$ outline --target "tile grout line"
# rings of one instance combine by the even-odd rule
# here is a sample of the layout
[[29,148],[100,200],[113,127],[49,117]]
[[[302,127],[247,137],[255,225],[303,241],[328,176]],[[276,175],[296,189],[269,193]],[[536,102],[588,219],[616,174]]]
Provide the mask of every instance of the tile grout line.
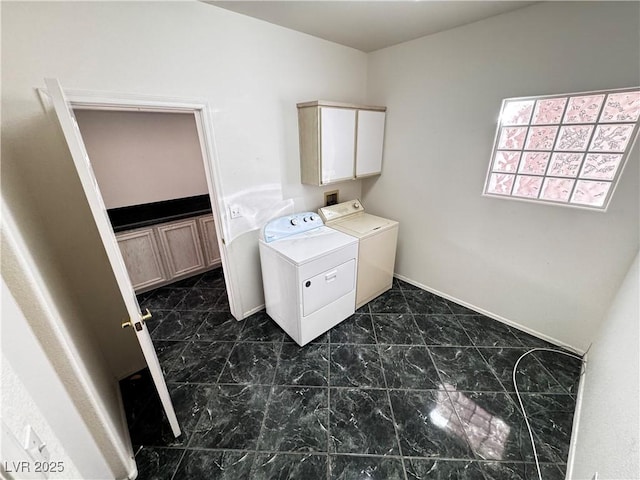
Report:
[[[525,413],[521,409],[512,397],[515,392],[509,392],[502,381],[486,359],[480,350],[481,346],[477,346],[472,338],[473,345],[472,345],[484,361],[488,366],[491,373],[497,378],[499,383],[502,385],[504,392],[495,392],[505,394],[510,404],[515,406],[518,412],[524,417]],[[525,346],[522,340],[512,333],[509,327],[509,333],[522,345],[517,347],[505,346],[493,346],[493,348],[517,348],[526,351],[536,347]],[[533,434],[538,444],[542,445],[542,442],[537,432],[534,431]],[[545,395],[545,392],[526,392],[526,394]],[[554,381],[564,389],[562,385],[556,380],[555,376],[551,375]],[[548,395],[567,395],[566,393],[551,393]],[[463,330],[466,332],[465,326],[461,324]],[[544,370],[547,371],[544,365],[542,365]],[[471,338],[471,335],[466,334]],[[531,442],[529,439],[529,445]],[[538,359],[534,356],[537,361]]]
[[[479,347],[474,344],[474,347],[483,360],[488,366],[491,373],[496,377],[503,388],[503,392],[498,391],[494,392],[477,392],[482,394],[493,393],[499,393],[505,395],[508,403],[512,406],[522,415],[523,413],[521,410],[519,405],[513,400],[512,395],[515,392],[510,392],[505,388],[504,384],[497,374],[493,368],[486,359],[480,350],[483,347]],[[518,441],[519,451],[522,452],[522,444]],[[513,348],[511,347],[500,347],[503,348]],[[528,463],[523,460],[522,461],[524,463]],[[519,347],[512,347],[515,348],[521,348]]]
[[[510,396],[514,392],[509,392],[502,381],[498,376],[492,367],[479,349],[483,346],[478,346],[466,329],[462,322],[458,322],[467,336],[472,341],[470,346],[477,352],[485,363],[492,375],[497,379],[503,390],[502,392],[498,391],[492,393],[501,393],[505,394],[509,403],[516,406],[518,411],[522,413],[519,407]],[[486,348],[494,348],[498,349],[505,348],[522,348],[526,349],[528,348],[521,345],[516,347],[506,346],[508,347],[492,345]],[[522,344],[522,341],[511,332],[511,329],[508,330],[511,335],[518,343]],[[457,410],[454,408],[456,414],[460,420]],[[451,400],[449,393],[448,391],[447,394]],[[489,393],[487,392],[477,392],[480,393]],[[466,435],[466,429],[464,429],[465,433]]]
[[[536,463],[532,461],[509,459],[504,460],[470,459],[432,455],[425,456],[407,455],[404,459],[427,460],[440,460],[448,462],[469,462],[483,464],[495,463],[500,464],[533,465]],[[185,450],[197,452],[224,452],[247,453],[254,453],[255,451],[251,449],[233,448],[183,447],[167,446],[151,446],[147,448],[158,450]],[[333,456],[356,457],[363,457],[377,459],[395,459],[400,460],[401,456],[398,454],[379,454],[357,453],[341,452],[332,454]],[[282,451],[278,450],[259,450],[259,453],[266,454],[278,454],[300,456],[326,456],[325,452],[290,451],[286,450]],[[566,462],[554,461],[541,461],[542,465],[566,466]]]
[[[193,436],[202,417],[202,414],[194,426],[193,432],[191,432],[191,436],[184,447],[180,447],[182,453],[178,462],[170,479],[174,480],[177,473],[187,453],[187,450],[193,439]],[[202,277],[197,280],[194,285],[187,289],[189,291],[183,295],[179,302],[170,310],[168,315],[179,310],[178,307],[183,302],[186,297],[196,286],[196,285],[202,281],[203,277]],[[185,341],[185,345],[171,365],[174,365],[190,344],[194,344],[193,339]],[[194,336],[195,336],[212,312],[207,310],[199,326],[195,329]],[[165,319],[164,319],[159,323],[163,323]],[[159,324],[156,329],[161,325]],[[200,313],[196,311],[195,313]],[[233,350],[233,346],[231,350]]]
[[[167,370],[166,375],[163,370],[163,375],[165,377],[165,383],[171,383],[173,382],[168,382],[166,377],[170,375],[173,371],[178,362],[183,356],[185,352],[193,342],[188,340],[178,341],[185,344],[180,350],[178,354],[177,354],[175,359],[166,366]],[[161,364],[161,371],[163,369]]]
[[[177,366],[178,360],[182,357],[185,352],[193,342],[192,340],[177,340],[183,342],[184,342],[184,346],[176,356],[173,362],[169,362],[171,363],[167,366],[167,372],[171,372],[176,364]],[[182,303],[191,290],[191,288],[187,288],[189,289],[185,289],[185,294],[181,295],[179,301],[176,302],[169,311],[168,316],[177,310],[178,310],[178,306]],[[183,453],[181,457],[171,478],[173,479],[178,470],[180,464],[186,453],[186,448],[191,442],[192,438],[191,436],[187,441],[183,449]],[[204,322],[204,319],[201,324],[197,327],[195,331],[197,332]],[[200,420],[200,417],[194,426],[194,431],[197,426]],[[161,325],[166,320],[166,316],[161,322]],[[182,434],[184,435],[186,432],[183,431]],[[165,377],[165,383],[170,383],[167,382]],[[159,328],[160,324],[155,328]],[[192,437],[193,436],[193,432],[191,432]],[[150,296],[146,298],[148,298],[152,295],[148,295]],[[165,375],[163,371],[163,376]]]
[[[516,410],[524,417],[525,415],[520,406],[512,397],[515,392],[515,390],[511,392],[504,386],[504,384],[482,353],[479,347],[474,344],[475,348],[488,366],[490,370],[498,380],[503,387],[507,399],[511,405],[515,406]],[[543,391],[541,392],[521,392],[521,395],[566,395],[571,396],[570,393],[557,392],[549,393]],[[544,445],[537,431],[532,431],[534,438],[538,445]],[[538,364],[545,372],[550,373],[534,354],[532,355]],[[519,347],[499,347],[502,348],[517,348],[526,351],[536,347],[524,346]],[[551,374],[551,378],[566,392],[563,385]],[[550,457],[551,458],[557,457],[558,458],[554,451]],[[519,343],[523,341],[516,337]],[[530,418],[531,418],[531,414],[525,414]],[[532,448],[530,444],[531,440],[529,438],[529,446]],[[547,451],[545,455],[549,455]],[[533,424],[531,428],[533,429]]]
[[[192,339],[192,341],[204,342],[208,340],[200,340],[198,336],[199,332],[207,322],[207,321],[211,315],[212,312],[208,311],[206,311],[204,316],[200,324],[194,333]],[[193,312],[200,313],[196,311],[195,311]]]
[[[246,383],[220,382],[219,384],[202,382],[167,382],[168,384],[175,385],[216,386],[214,385],[227,386],[271,386],[271,384],[261,383]],[[274,386],[278,386],[290,388],[324,389],[326,385],[285,384],[275,383]],[[396,391],[418,392],[439,391],[439,388],[419,388],[397,387],[390,387],[389,390]],[[383,390],[386,388],[381,386],[373,387],[363,386],[359,387],[355,386],[331,386],[331,388],[338,390],[360,389],[363,390]],[[465,389],[461,390],[455,390],[463,393],[506,393],[502,390],[476,390]],[[527,392],[524,394],[535,394],[549,396],[560,396],[569,397],[569,394],[563,392],[549,393],[548,392]],[[425,345],[412,345],[411,347],[425,348]],[[505,392],[509,394],[514,392]]]
[[265,406],[262,420],[260,430],[256,439],[255,449],[249,450],[254,452],[254,460],[252,465],[249,470],[251,475],[255,474],[255,469],[257,468],[258,456],[261,451],[259,449],[260,443],[264,430],[271,403],[271,399],[275,386],[275,380],[277,373],[284,343],[284,337],[280,337],[282,338],[277,354],[277,359],[273,374],[271,378],[271,383],[265,404]]
[[[238,343],[241,343],[237,340],[233,342],[233,345],[230,350],[223,365],[223,367],[218,375],[216,380],[215,385],[219,385],[221,384],[220,380],[222,376],[222,375],[226,368],[230,358]],[[238,336],[239,338],[240,334],[239,332]]]
[[483,355],[479,348],[479,347],[474,344],[472,346],[475,351],[480,357],[488,368],[488,370],[498,382],[502,387],[503,391],[498,393],[504,393],[508,395],[509,395],[509,392],[502,381],[489,363]]
[[[464,433],[466,441],[473,457],[473,459],[465,459],[468,461],[474,461],[485,460],[478,457],[471,444],[467,430],[464,425],[458,411],[455,407],[455,404],[451,398],[449,390],[445,388],[443,388],[447,398],[448,399],[462,429]],[[434,359],[430,351],[429,347],[427,347],[430,357],[436,368],[436,371],[441,382],[444,385],[443,381]],[[480,468],[483,477],[487,478],[483,469]]]
[[[502,381],[489,363],[486,359],[482,354],[480,350],[483,346],[478,346],[471,336],[467,331],[464,325],[460,322],[458,322],[465,333],[470,340],[472,344],[468,347],[472,347],[480,356],[488,368],[489,371],[502,387],[503,391],[509,396],[509,392],[505,387]],[[505,348],[521,348],[519,347],[513,347],[494,346],[492,347],[498,349]],[[514,336],[509,329],[509,333],[519,342],[521,343],[520,339]]]
[[327,379],[327,455],[326,459],[327,465],[327,472],[326,476],[327,480],[331,480],[332,467],[330,459],[331,441],[331,371],[331,357],[332,359],[331,350],[331,329],[328,332],[328,344],[327,348],[328,354]]
[[[538,357],[535,353],[531,354],[531,355],[537,362],[545,372],[547,372],[560,387],[568,394],[575,398],[576,398],[577,392],[570,392],[556,377],[544,364]],[[582,381],[582,372],[584,365],[584,360],[580,360],[580,373],[578,377],[579,381]],[[525,347],[525,349],[529,350],[537,347]]]
[[[473,459],[464,459],[467,461],[476,461],[480,460],[474,450],[470,441],[469,436],[460,416],[457,409],[455,408],[455,404],[452,400],[448,389],[443,388],[446,396],[461,426],[465,436],[465,439],[473,457]],[[431,351],[430,347],[427,345],[422,332],[417,325],[414,317],[414,322],[419,332],[427,350],[429,356],[434,366],[441,384],[444,387],[445,383],[439,370]],[[481,474],[486,478],[485,473],[481,466],[479,466]],[[447,307],[451,312],[451,309],[447,303]]]
[[[220,386],[266,386],[271,386],[267,384],[239,383],[221,383],[217,381],[214,383],[195,383],[187,382],[178,385],[213,386],[211,387]],[[206,412],[202,412],[195,425],[192,434],[187,443],[184,447],[176,447],[179,448],[194,450],[210,450],[203,448],[195,447],[191,447],[191,444],[198,425],[199,425],[205,413]],[[235,347],[235,345],[231,349],[229,353],[225,362],[225,366],[233,351]],[[219,379],[223,372],[225,367],[223,367],[217,379]],[[266,410],[268,407],[268,399],[265,405],[265,416],[266,414]],[[274,371],[274,378],[277,371],[277,365]],[[238,340],[233,343],[244,343]],[[240,337],[240,331],[237,336]],[[243,451],[248,451],[246,450],[239,449]],[[263,419],[263,426],[264,424],[264,417]],[[256,442],[260,439],[258,435],[258,439]],[[231,343],[230,341],[225,343]],[[229,450],[227,449],[221,449],[224,450]],[[256,447],[257,449],[257,442]]]
[[[197,428],[201,421],[205,413],[209,409],[205,408],[200,414],[197,421],[195,423],[188,439],[185,445],[180,448],[182,448],[186,451],[189,447],[190,446],[197,431]],[[208,405],[211,397],[207,397],[207,401],[206,403],[208,407]]]
[[[393,423],[394,431],[399,452],[404,480],[408,480],[408,476],[401,445],[397,424],[395,417],[393,406],[391,401],[389,388],[387,383],[385,370],[380,351],[381,346],[378,341],[375,323],[372,314],[371,317],[371,321],[373,329],[373,332],[376,343],[376,347],[378,354],[378,360],[380,363],[387,399],[390,408],[391,418]],[[405,302],[407,302],[403,291],[400,289]],[[413,319],[413,315],[411,315],[412,321]]]
[[[238,340],[233,342],[233,346],[230,349],[222,368],[219,373],[215,382],[210,384],[197,384],[200,385],[211,385],[215,387],[219,387],[220,383],[219,381],[229,361],[231,355],[234,350]],[[201,414],[193,428],[193,430],[185,448],[189,448],[197,431],[197,427],[201,422],[203,417],[208,409],[205,409]],[[244,329],[245,325],[244,324],[242,328],[238,334],[237,338],[239,338],[243,329]],[[207,398],[207,405],[211,399],[212,398]],[[230,341],[225,343],[231,343]],[[190,382],[185,382],[188,384]]]
[[[211,449],[191,447],[192,439],[191,437],[186,447],[159,447],[162,448],[177,449],[182,450],[181,455],[171,479],[174,480],[177,473],[185,457],[188,450],[241,451],[256,454],[256,458],[250,468],[251,473],[255,473],[257,458],[257,453],[289,454],[306,455],[310,452],[296,452],[278,451],[270,452],[266,450],[258,450],[260,438],[262,437],[265,424],[270,406],[272,390],[277,386],[276,381],[277,371],[280,365],[282,353],[284,346],[284,335],[279,342],[280,347],[273,378],[271,384],[235,383],[220,383],[220,380],[232,354],[236,349],[240,343],[244,343],[240,340],[241,332],[246,328],[246,322],[240,330],[240,332],[234,341],[217,342],[220,343],[233,343],[224,365],[219,374],[215,384],[207,383],[193,385],[230,385],[269,386],[269,394],[265,406],[265,411],[255,450],[231,449]],[[374,334],[376,348],[383,375],[384,387],[390,407],[395,434],[399,449],[399,455],[382,455],[350,453],[335,453],[336,456],[356,456],[369,457],[381,459],[386,458],[396,458],[401,460],[405,479],[409,476],[404,463],[405,457],[403,454],[390,397],[391,390],[386,378],[386,372],[382,361],[381,350],[387,345],[391,345],[396,346],[396,344],[390,344],[382,343],[378,340],[373,319],[370,303],[364,308],[369,311]],[[471,340],[469,345],[460,345],[460,347],[474,347],[493,376],[497,378],[502,389],[501,391],[492,391],[492,393],[497,393],[506,394],[512,402],[511,392],[508,392],[503,383],[485,357],[482,352],[489,354],[489,348],[499,349],[502,348],[519,348],[524,349],[531,348],[524,345],[519,345],[516,347],[496,347],[488,346],[484,347],[486,351],[477,345]],[[331,420],[331,410],[330,393],[332,388],[330,384],[331,370],[331,350],[333,346],[342,344],[332,342],[330,333],[326,344],[329,354],[327,372],[327,401],[328,409],[327,416],[328,420],[327,429],[328,444],[331,438],[330,430]],[[484,459],[478,459],[472,449],[471,449],[475,456],[470,459],[450,458],[444,458],[436,456],[431,456],[423,457],[408,456],[405,458],[428,459],[440,459],[450,461],[468,462],[483,466],[489,462]],[[544,371],[550,374],[551,378],[561,386],[562,392],[551,393],[541,392],[535,392],[548,396],[558,396],[558,395],[574,397],[557,379],[544,364],[541,360],[535,357],[537,362],[541,364]],[[418,327],[418,332],[427,350],[430,360],[435,367],[434,353],[430,350],[433,347],[443,346],[452,347],[452,345],[428,345],[423,333]],[[331,479],[331,453],[329,444],[327,446],[327,453],[323,455],[321,451],[311,455],[325,456],[327,460],[327,477]],[[552,454],[548,457],[556,460],[543,463],[553,465],[555,464],[560,471],[562,466],[566,466],[566,462],[557,462],[561,457],[555,454],[555,449]],[[181,354],[191,345],[198,342],[192,339],[188,341],[181,340],[185,343],[180,351],[178,356],[170,365],[174,368]],[[447,307],[452,313],[451,313],[464,334],[468,336],[466,330],[459,322],[459,314],[453,313],[450,305],[447,302]],[[509,461],[505,460],[498,462],[506,464],[513,463],[527,465],[532,462],[513,460]],[[400,388],[392,390],[407,391],[439,391],[434,389],[415,389],[411,388],[405,389]],[[416,327],[417,327],[416,315],[409,307],[409,312]],[[405,290],[398,283],[398,288],[406,302]],[[167,382],[175,385],[190,384],[190,382]],[[436,366],[436,376],[442,381],[442,375]],[[451,399],[451,392],[445,389],[449,402],[453,403]],[[185,290],[191,291],[192,288],[196,288],[201,279],[191,287]],[[302,385],[282,385],[285,387],[293,387],[300,388]],[[320,386],[302,386],[305,388],[325,388]],[[519,343],[524,344],[525,342],[519,338],[513,335]],[[346,343],[343,345],[361,345],[357,342],[352,343]],[[212,312],[206,310],[198,313],[210,314]],[[460,417],[457,410],[453,409],[460,422]],[[337,389],[346,389],[354,387],[334,387]],[[561,446],[565,443],[560,444],[552,443],[551,446]],[[196,430],[198,425],[202,420],[201,416],[196,424]],[[481,475],[485,476],[487,475],[481,467]],[[367,387],[357,387],[358,389],[367,390]],[[466,430],[464,428],[465,437],[469,438]],[[475,392],[478,390],[465,390],[464,391]],[[243,342],[246,343],[264,343],[262,342]],[[169,311],[174,312],[177,307]],[[414,344],[405,347],[417,346]],[[487,392],[481,391],[481,393],[489,393]],[[183,297],[180,302],[184,301]],[[201,328],[201,324],[197,330]],[[277,348],[274,344],[273,347]]]
[[181,465],[187,453],[187,449],[183,447],[182,451],[183,450],[179,460],[177,463],[173,473],[170,478],[170,480],[178,480],[175,477],[180,468]]
[[[538,446],[538,457],[543,454],[547,455],[550,458],[555,460],[548,461],[543,463],[561,463],[556,460],[563,461],[559,454],[555,449],[559,445],[544,442],[540,432],[539,432],[534,429],[533,421],[531,427],[533,431],[533,435]],[[544,398],[552,396],[560,396],[574,398],[569,394],[548,394],[536,392],[537,393],[523,393],[522,396],[540,397]],[[528,420],[533,420],[531,410],[527,414]],[[572,409],[572,417],[575,413],[575,404]],[[524,415],[524,413],[520,410],[520,406],[516,404],[519,411]],[[561,409],[559,413],[565,413]],[[514,404],[515,404],[515,400],[511,399]],[[546,422],[543,418],[541,421]],[[527,436],[527,440],[531,441]],[[549,445],[548,449],[545,445]],[[538,458],[539,461],[543,461]]]

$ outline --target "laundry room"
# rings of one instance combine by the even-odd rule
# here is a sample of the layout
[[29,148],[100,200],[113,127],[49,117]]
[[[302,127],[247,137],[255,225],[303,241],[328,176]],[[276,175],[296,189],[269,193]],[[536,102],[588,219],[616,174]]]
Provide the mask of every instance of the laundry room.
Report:
[[[3,358],[31,403],[20,411],[18,397],[3,388],[3,428],[21,443],[28,424],[48,447],[48,461],[65,463],[67,472],[49,472],[49,478],[352,478],[364,470],[373,478],[464,478],[632,478],[640,473],[638,452],[638,336],[637,268],[640,224],[638,124],[640,73],[640,14],[638,2],[395,2],[398,15],[407,4],[461,5],[454,24],[398,43],[370,34],[383,44],[353,45],[336,4],[335,26],[344,35],[327,40],[313,29],[277,24],[284,3],[320,5],[324,2],[2,2],[2,120],[3,280],[34,342],[55,375],[40,379],[27,352],[9,348],[11,329],[3,306]],[[328,138],[334,126],[350,138],[349,163],[307,158],[344,146]],[[544,146],[544,135],[570,131],[586,137],[584,149]],[[540,115],[541,105],[581,111],[579,120]],[[359,171],[358,153],[380,161]],[[72,437],[76,428],[94,439],[80,446]],[[494,422],[464,417],[476,407]],[[616,126],[616,142],[594,143]],[[485,13],[471,16],[472,3],[484,4]],[[72,401],[45,393],[65,389]],[[541,412],[555,421],[554,428],[542,423]],[[479,439],[493,425],[490,443]],[[25,448],[28,462],[42,458]],[[622,114],[607,118],[619,102]],[[290,233],[307,240],[307,251]],[[542,174],[534,170],[546,153]],[[510,375],[519,360],[517,382]]]

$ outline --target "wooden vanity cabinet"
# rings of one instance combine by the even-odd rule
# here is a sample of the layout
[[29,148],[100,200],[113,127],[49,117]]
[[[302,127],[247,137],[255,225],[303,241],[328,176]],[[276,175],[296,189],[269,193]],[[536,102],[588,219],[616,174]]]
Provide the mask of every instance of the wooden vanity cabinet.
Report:
[[165,285],[184,278],[200,273],[217,266],[221,264],[214,223],[212,214],[163,223],[115,234],[134,289],[138,293]]
[[198,232],[197,219],[188,219],[181,221],[158,225],[156,229],[162,248],[165,264],[167,266],[169,277],[172,279],[196,273],[204,269],[205,265],[200,238]]
[[165,283],[169,280],[160,251],[153,228],[143,228],[130,231],[126,231],[116,235],[118,244],[133,287],[136,292],[146,290]]
[[216,235],[214,220],[212,215],[207,215],[198,217],[199,229],[203,246],[205,261],[205,265],[209,267],[218,266],[221,262],[221,258]]

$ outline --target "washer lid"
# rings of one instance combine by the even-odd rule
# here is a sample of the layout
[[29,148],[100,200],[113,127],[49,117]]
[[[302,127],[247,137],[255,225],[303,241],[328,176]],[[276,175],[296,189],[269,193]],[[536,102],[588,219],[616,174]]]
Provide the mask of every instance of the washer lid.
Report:
[[299,265],[328,254],[336,250],[351,244],[357,243],[358,239],[352,236],[325,226],[324,226],[295,235],[293,235],[265,244],[289,259],[296,264]]
[[352,216],[341,221],[336,221],[331,223],[331,227],[336,228],[346,233],[360,238],[368,235],[374,232],[388,228],[398,224],[396,221],[365,213],[364,213],[358,215]]

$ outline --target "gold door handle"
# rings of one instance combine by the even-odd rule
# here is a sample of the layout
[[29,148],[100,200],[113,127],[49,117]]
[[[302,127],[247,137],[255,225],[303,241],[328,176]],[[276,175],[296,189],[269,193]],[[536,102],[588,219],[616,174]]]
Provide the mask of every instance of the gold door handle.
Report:
[[134,323],[133,324],[131,320],[126,321],[121,324],[121,328],[125,328],[135,326],[138,331],[142,330],[142,326],[141,323],[143,324],[144,323],[148,320],[152,318],[152,313],[147,309],[146,308],[146,313],[141,315],[139,323]]
[[141,320],[143,323],[152,318],[152,313],[148,310],[150,309],[146,309],[146,313],[141,316]]

